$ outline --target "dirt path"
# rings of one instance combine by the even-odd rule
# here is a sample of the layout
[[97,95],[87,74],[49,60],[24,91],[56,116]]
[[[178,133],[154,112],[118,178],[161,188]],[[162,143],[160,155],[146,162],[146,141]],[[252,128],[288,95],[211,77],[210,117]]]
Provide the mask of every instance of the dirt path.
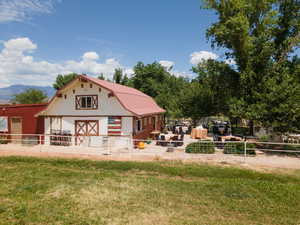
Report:
[[47,158],[51,157],[58,158],[66,158],[71,159],[71,158],[95,160],[105,160],[128,161],[154,161],[175,160],[187,163],[202,163],[225,166],[234,166],[266,172],[276,170],[300,170],[300,158],[289,157],[285,156],[274,156],[258,155],[254,157],[250,157],[244,158],[243,156],[227,155],[220,152],[211,155],[199,154],[188,154],[181,151],[176,151],[171,153],[167,153],[165,148],[156,148],[144,150],[117,151],[111,152],[107,156],[106,151],[100,151],[98,149],[71,147],[38,146],[30,147],[8,144],[10,145],[0,145],[0,156],[29,156]]

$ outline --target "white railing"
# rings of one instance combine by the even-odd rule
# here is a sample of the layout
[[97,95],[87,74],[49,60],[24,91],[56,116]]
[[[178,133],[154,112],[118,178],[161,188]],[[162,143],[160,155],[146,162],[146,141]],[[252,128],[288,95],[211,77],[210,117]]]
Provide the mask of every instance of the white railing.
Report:
[[172,149],[177,149],[189,153],[212,154],[216,152],[223,152],[224,154],[243,155],[246,157],[259,153],[272,154],[282,154],[300,156],[300,143],[289,143],[267,142],[230,141],[226,142],[216,141],[211,141],[203,140],[205,141],[191,140],[187,141],[183,140],[161,140],[139,139],[133,139],[131,135],[111,136],[104,135],[94,136],[55,135],[47,134],[0,134],[0,145],[7,143],[26,145],[43,145],[66,146],[72,146],[89,147],[99,149],[105,149],[105,151],[109,152],[116,148],[121,149],[121,148],[130,150],[135,148],[138,149],[142,148],[149,149],[153,149],[157,148],[161,151],[172,151]]
[[129,148],[131,143],[132,143],[132,139],[131,135],[109,136],[105,135],[91,136],[86,136],[64,135],[40,134],[0,134],[0,144],[4,144],[8,143],[26,145],[44,145],[67,146],[71,146],[94,147],[104,147],[108,145],[113,146],[113,145],[117,146],[121,146]]

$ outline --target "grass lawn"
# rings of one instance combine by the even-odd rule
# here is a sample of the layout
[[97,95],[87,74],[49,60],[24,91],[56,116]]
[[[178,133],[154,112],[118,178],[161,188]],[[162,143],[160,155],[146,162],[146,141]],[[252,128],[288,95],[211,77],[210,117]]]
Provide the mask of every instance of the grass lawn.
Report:
[[52,224],[121,224],[151,225],[168,224],[205,224],[210,225],[233,224],[259,224],[263,225],[274,224],[300,224],[300,175],[266,174],[252,171],[233,168],[225,168],[202,165],[190,164],[186,165],[178,162],[155,162],[151,163],[96,161],[79,160],[45,159],[14,157],[2,157],[0,161],[0,224]]

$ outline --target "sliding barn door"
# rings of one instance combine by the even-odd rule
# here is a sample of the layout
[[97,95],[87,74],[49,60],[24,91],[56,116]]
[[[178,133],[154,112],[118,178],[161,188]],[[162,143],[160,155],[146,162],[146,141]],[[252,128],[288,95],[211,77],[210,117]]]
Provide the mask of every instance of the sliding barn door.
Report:
[[99,134],[99,121],[95,120],[96,121],[86,120],[77,120],[79,121],[75,121],[75,126],[76,144],[78,145],[82,145],[89,146],[90,144],[90,137],[93,136],[98,136]]

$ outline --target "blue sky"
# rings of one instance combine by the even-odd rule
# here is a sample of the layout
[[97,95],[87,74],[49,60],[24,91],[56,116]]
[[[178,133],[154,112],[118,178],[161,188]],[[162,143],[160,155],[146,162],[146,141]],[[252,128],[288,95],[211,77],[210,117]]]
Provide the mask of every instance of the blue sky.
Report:
[[222,58],[221,53],[211,49],[210,44],[205,37],[205,31],[216,20],[216,16],[210,11],[200,9],[201,0],[154,0],[150,1],[132,0],[111,0],[107,1],[95,0],[0,0],[0,87],[18,83],[23,84],[51,85],[57,73],[76,72],[83,72],[95,76],[101,72],[110,77],[115,67],[123,67],[129,74],[134,65],[139,61],[150,63],[154,61],[161,61],[166,66],[174,64],[173,74],[180,74],[189,75],[192,64],[206,57],[216,58],[217,54]]
[[0,0],[0,87],[16,84],[52,85],[57,74],[64,74],[72,72],[85,73],[92,76],[96,76],[103,72],[106,77],[111,77],[115,68],[123,68],[128,74],[132,74],[132,68],[139,61],[146,63],[159,62],[166,67],[173,66],[172,73],[176,75],[191,76],[191,67],[204,59],[212,58],[226,60],[221,50],[212,50],[205,36],[206,29],[218,19],[212,11],[201,9],[201,0],[153,0],[149,1],[141,0],[111,0],[107,1],[95,0]]

